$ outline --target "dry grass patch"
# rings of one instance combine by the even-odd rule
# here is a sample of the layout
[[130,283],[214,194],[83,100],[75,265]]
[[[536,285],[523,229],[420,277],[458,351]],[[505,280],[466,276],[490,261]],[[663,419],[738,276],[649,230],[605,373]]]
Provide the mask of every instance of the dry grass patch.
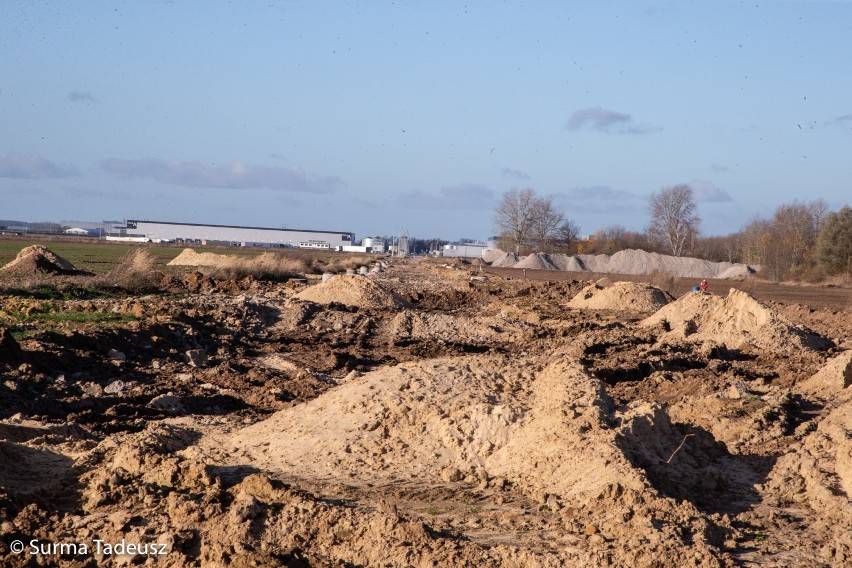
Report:
[[98,284],[119,287],[132,292],[143,292],[157,289],[163,278],[163,273],[156,269],[154,257],[144,248],[137,248],[124,255],[117,265],[106,274],[98,277]]

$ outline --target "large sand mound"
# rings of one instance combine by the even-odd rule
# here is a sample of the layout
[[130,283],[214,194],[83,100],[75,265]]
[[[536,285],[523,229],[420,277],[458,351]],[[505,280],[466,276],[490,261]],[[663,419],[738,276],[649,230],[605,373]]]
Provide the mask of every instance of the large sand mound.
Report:
[[305,289],[294,296],[299,299],[321,304],[338,303],[360,308],[383,309],[391,309],[409,307],[408,303],[402,298],[392,292],[386,290],[368,277],[357,275],[337,275],[328,280]]
[[[274,414],[271,418],[237,432],[226,441],[254,465],[293,479],[311,479],[374,486],[427,483],[431,486],[500,481],[537,500],[586,511],[586,518],[600,519],[605,531],[623,534],[622,546],[633,549],[632,534],[651,519],[640,514],[628,519],[618,512],[624,507],[648,503],[662,518],[681,506],[697,517],[694,507],[661,498],[654,488],[677,484],[661,493],[689,500],[702,483],[709,490],[702,470],[722,451],[705,435],[698,436],[675,460],[665,463],[683,437],[659,406],[635,405],[614,421],[612,406],[599,381],[589,376],[580,365],[558,355],[548,360],[520,361],[508,357],[474,356],[429,360],[382,369],[349,382],[306,403]],[[704,538],[689,554],[706,552]],[[676,554],[678,539],[673,537],[671,553]]]
[[617,282],[608,286],[604,286],[594,283],[584,288],[569,302],[568,306],[573,308],[590,309],[603,309],[627,311],[643,313],[654,312],[670,302],[669,296],[663,291],[651,285],[631,282]]
[[521,260],[514,265],[514,268],[521,268],[547,270],[558,270],[557,266],[552,262],[548,255],[540,253],[532,253]]
[[586,267],[583,265],[581,260],[576,256],[561,254],[550,255],[551,262],[555,265],[558,270],[579,272],[586,271]]
[[485,249],[482,253],[481,257],[483,261],[490,264],[505,254],[503,251],[496,249]]
[[690,292],[642,321],[640,325],[649,327],[661,326],[667,334],[674,337],[698,340],[711,340],[731,348],[738,348],[748,344],[773,352],[787,353],[802,349],[823,349],[829,346],[830,342],[819,336],[796,326],[745,292],[731,289],[726,299],[704,292]]
[[714,278],[721,279],[743,277],[755,271],[747,265],[724,262],[714,262],[701,259],[666,255],[627,248],[610,256],[605,254],[595,255],[582,254],[574,256],[560,254],[548,256],[536,253],[518,261],[507,253],[502,256],[491,255],[492,266],[539,269],[556,269],[570,271],[587,271],[601,273],[626,274],[645,274],[664,273],[679,277],[698,278]]
[[592,500],[613,485],[642,492],[647,486],[645,476],[616,448],[616,442],[636,452],[652,452],[658,446],[673,451],[677,444],[675,433],[667,441],[654,438],[659,428],[651,427],[644,442],[636,434],[634,420],[659,423],[664,431],[672,427],[658,408],[633,409],[620,428],[607,427],[610,404],[599,381],[590,377],[579,365],[559,358],[543,366],[540,361],[516,363],[507,358],[477,356],[460,359],[450,358],[404,364],[374,372],[347,383],[304,404],[277,413],[269,419],[234,433],[231,441],[265,466],[295,477],[328,478],[353,478],[382,482],[409,481],[414,478],[449,483],[503,477],[521,486],[530,495],[558,494],[567,498],[582,495]]
[[33,245],[24,248],[17,254],[15,259],[2,267],[2,270],[17,273],[27,274],[44,273],[60,274],[77,272],[77,268],[70,262],[41,245]]
[[491,263],[492,266],[497,267],[512,267],[516,265],[518,261],[518,257],[515,253],[505,252],[496,257]]
[[[608,258],[605,264],[606,269],[602,272],[628,274],[643,274],[664,273],[679,277],[706,278],[730,278],[749,274],[747,265],[724,262],[714,262],[696,258],[678,257],[632,249],[628,249],[617,252]],[[585,264],[589,263],[589,255],[579,255]]]

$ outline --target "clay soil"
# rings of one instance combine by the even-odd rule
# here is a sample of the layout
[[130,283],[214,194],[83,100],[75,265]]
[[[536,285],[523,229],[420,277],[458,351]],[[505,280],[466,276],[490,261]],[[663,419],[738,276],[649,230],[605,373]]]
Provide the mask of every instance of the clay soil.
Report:
[[[196,286],[143,296],[37,300],[0,295],[0,564],[7,566],[749,566],[846,566],[852,564],[852,312],[850,290],[711,281],[713,316],[678,308],[692,282],[646,277],[668,304],[663,318],[639,301],[590,310],[568,304],[592,282],[560,272],[488,268],[396,259],[380,272],[326,282],[217,281],[195,274]],[[107,551],[94,543],[158,544],[144,551]],[[29,551],[33,540],[39,546],[74,543],[88,548]],[[16,539],[28,546],[21,555],[9,549]],[[733,286],[754,297],[735,295],[723,302]]]

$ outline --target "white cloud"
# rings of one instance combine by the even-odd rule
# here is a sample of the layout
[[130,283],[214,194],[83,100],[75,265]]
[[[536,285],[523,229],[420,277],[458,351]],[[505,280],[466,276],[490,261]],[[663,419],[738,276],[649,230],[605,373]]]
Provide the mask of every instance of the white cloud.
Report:
[[716,185],[709,181],[703,180],[692,180],[689,185],[692,187],[695,196],[695,200],[699,202],[719,202],[732,201],[731,196],[725,191],[717,187]]
[[573,112],[565,127],[570,130],[579,130],[583,128],[590,128],[601,132],[627,134],[647,134],[661,129],[652,127],[636,124],[630,114],[607,110],[600,107],[593,107]]
[[844,127],[852,128],[852,114],[848,114],[836,117],[827,122],[832,125],[836,125]]
[[239,189],[266,189],[312,193],[331,193],[345,185],[340,178],[333,176],[321,176],[309,173],[297,166],[287,167],[251,165],[238,161],[225,165],[207,164],[194,161],[166,160],[155,158],[148,158],[136,160],[111,159],[102,160],[101,166],[106,172],[125,178],[150,178],[160,183],[191,187]]
[[101,102],[95,97],[91,94],[86,92],[75,91],[69,93],[67,99],[71,102],[79,103],[92,104]]
[[476,184],[460,184],[462,185],[444,187],[432,192],[425,192],[417,190],[400,195],[397,199],[398,205],[415,209],[484,209],[491,208],[494,204],[494,192],[484,186]]
[[501,173],[505,176],[509,178],[523,180],[530,180],[531,176],[524,172],[507,167],[501,168]]
[[36,154],[26,154],[18,152],[10,152],[4,157],[0,158],[0,178],[34,179],[45,178],[66,178],[80,175],[78,170],[72,166],[61,166]]
[[569,216],[579,213],[588,214],[603,214],[633,211],[645,206],[640,201],[647,198],[622,190],[616,190],[606,185],[598,185],[572,188],[553,195],[555,200],[564,206]]

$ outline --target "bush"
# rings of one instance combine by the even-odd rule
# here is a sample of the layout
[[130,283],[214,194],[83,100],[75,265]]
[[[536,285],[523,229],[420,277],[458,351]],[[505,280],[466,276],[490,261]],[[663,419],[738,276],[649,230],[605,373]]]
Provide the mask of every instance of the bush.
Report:
[[291,258],[277,253],[264,253],[258,256],[250,258],[232,257],[215,271],[215,276],[219,279],[238,279],[250,276],[259,280],[285,280],[292,277],[299,277],[307,271],[308,267],[306,262],[300,258]]
[[839,211],[828,215],[820,231],[817,246],[817,258],[822,269],[829,275],[852,275],[852,208],[846,206]]
[[137,248],[124,256],[118,264],[105,275],[99,278],[104,285],[120,287],[130,292],[139,292],[156,290],[163,277],[162,273],[155,268],[155,261],[152,255],[144,248]]

